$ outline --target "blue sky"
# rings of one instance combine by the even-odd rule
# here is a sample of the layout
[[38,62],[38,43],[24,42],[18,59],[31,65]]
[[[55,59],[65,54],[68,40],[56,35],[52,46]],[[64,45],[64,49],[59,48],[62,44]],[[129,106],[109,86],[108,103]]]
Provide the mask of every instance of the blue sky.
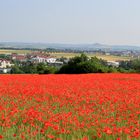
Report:
[[140,45],[140,0],[0,0],[0,41],[7,41],[30,42],[40,42],[63,43],[96,43],[115,44]]

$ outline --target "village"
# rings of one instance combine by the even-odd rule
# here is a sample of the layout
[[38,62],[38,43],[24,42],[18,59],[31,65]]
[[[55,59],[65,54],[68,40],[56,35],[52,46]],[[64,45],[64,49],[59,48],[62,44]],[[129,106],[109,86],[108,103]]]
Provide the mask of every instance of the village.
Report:
[[[49,65],[47,66],[51,66],[59,68],[65,64],[67,64],[68,63],[70,58],[61,57],[59,58],[54,55],[52,55],[44,51],[33,51],[30,53],[25,53],[21,54],[17,53],[4,54],[0,55],[0,73],[10,73],[12,68],[15,64],[20,66],[24,64],[30,63],[32,64],[36,64],[43,63]],[[109,60],[111,61],[107,61],[108,66],[119,67],[119,62],[117,61],[113,61]]]
[[56,56],[50,56],[52,55],[45,53],[47,52],[39,51],[33,51],[32,53],[22,54],[15,53],[7,54],[3,54],[1,58],[0,56],[0,73],[10,73],[10,72],[12,68],[15,64],[16,63],[18,63],[18,65],[22,65],[23,63],[26,64],[24,63],[29,63],[29,62],[33,64],[44,63],[48,65],[49,66],[61,67],[63,64],[68,62],[68,60],[60,61],[60,59],[55,57]]

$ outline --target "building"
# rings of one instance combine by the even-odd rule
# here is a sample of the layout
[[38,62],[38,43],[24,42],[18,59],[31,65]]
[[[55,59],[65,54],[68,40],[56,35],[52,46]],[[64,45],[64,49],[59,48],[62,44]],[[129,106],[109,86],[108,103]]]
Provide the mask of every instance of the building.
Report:
[[31,62],[40,63],[45,63],[46,62],[46,58],[38,56],[34,56],[36,57],[32,57],[30,60]]
[[4,59],[0,59],[0,73],[10,73],[11,71],[11,67],[15,64],[13,64],[8,60]]
[[4,59],[0,59],[0,68],[10,68],[10,67],[14,65],[12,64],[11,63],[9,60]]
[[47,63],[55,63],[56,62],[56,58],[48,58],[46,59]]
[[119,62],[113,61],[107,61],[107,63],[109,66],[118,67],[119,67]]
[[10,73],[11,72],[11,68],[0,68],[0,73]]
[[23,62],[27,61],[27,59],[26,55],[22,54],[12,53],[11,55],[11,59],[17,61]]
[[64,63],[60,61],[56,61],[53,63],[48,63],[49,66],[61,67]]
[[39,63],[55,63],[56,62],[56,58],[49,57],[45,56],[34,56],[30,58],[31,63],[32,62]]

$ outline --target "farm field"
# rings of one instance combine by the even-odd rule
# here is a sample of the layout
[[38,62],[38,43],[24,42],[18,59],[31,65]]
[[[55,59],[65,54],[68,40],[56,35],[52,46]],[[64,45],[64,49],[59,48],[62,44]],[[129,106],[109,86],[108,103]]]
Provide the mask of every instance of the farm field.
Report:
[[[131,57],[122,56],[108,55],[103,55],[98,53],[96,54],[85,54],[89,57],[92,57],[97,56],[95,57],[99,58],[110,61],[118,61],[122,60],[126,61],[131,59]],[[56,56],[58,58],[62,57],[71,58],[76,56],[80,56],[80,53],[50,53],[52,56]]]
[[82,75],[0,75],[0,139],[9,140],[82,140],[135,140],[140,139],[140,74],[84,74]]
[[31,53],[31,51],[29,50],[10,50],[4,49],[0,49],[0,54],[9,54],[13,53],[22,54]]
[[[85,54],[89,57],[92,57],[97,56],[95,57],[99,58],[109,61],[122,61],[120,60],[126,61],[132,59],[131,57],[122,56],[108,55],[103,55],[98,53],[96,54]],[[63,57],[70,58],[77,56],[79,56],[82,54],[78,53],[67,53],[61,52],[63,53],[47,53],[49,54],[53,57],[59,58]],[[22,54],[32,53],[34,51],[30,50],[12,50],[8,49],[10,50],[4,49],[0,49],[0,54],[9,54],[13,53]]]

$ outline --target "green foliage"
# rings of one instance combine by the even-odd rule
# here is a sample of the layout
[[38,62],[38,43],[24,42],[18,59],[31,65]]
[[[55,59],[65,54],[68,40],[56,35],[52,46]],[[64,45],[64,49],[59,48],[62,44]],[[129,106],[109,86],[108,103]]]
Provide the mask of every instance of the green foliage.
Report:
[[136,59],[131,62],[132,68],[138,72],[140,72],[140,59]]
[[48,66],[44,71],[44,74],[53,74],[57,72],[57,68],[52,66]]
[[8,60],[10,60],[10,56],[5,54],[0,54],[0,58]]
[[51,66],[47,66],[46,64],[42,63],[37,64],[29,63],[23,63],[21,66],[17,65],[13,66],[11,72],[12,73],[16,73],[21,74],[19,73],[32,74],[52,74],[56,72],[58,70],[56,68]]
[[88,57],[84,54],[81,54],[81,56],[76,56],[70,59],[71,60],[67,63],[70,65],[74,65],[79,63],[88,61]]
[[14,65],[11,70],[11,74],[23,74],[24,72],[16,65]]
[[36,69],[37,73],[42,74],[44,74],[45,68],[46,70],[46,65],[43,63],[39,63],[36,67]]
[[120,67],[120,72],[123,72],[121,71],[131,73],[138,72],[139,74],[140,70],[140,59],[133,59],[135,60],[125,61],[120,62],[120,65],[119,69]]
[[[23,62],[22,64],[17,62],[15,62],[15,66],[12,67],[11,73],[15,73],[19,74],[21,73],[25,73],[30,74],[28,73],[35,74],[50,74],[59,73],[74,74],[91,73],[118,73],[116,72],[125,73],[140,73],[140,59],[138,59],[127,61],[122,61],[121,60],[120,65],[118,68],[110,66],[108,66],[106,61],[101,59],[99,59],[96,57],[92,57],[90,58],[85,55],[86,54],[81,54],[81,56],[76,56],[70,59],[70,61],[66,64],[65,64],[59,69],[55,67],[51,66],[48,66],[48,65],[44,63],[34,64],[30,62]],[[63,60],[65,60],[65,58],[60,58]]]
[[89,73],[103,73],[110,72],[114,72],[116,71],[112,67],[112,69],[108,67],[106,61],[99,59],[96,57],[88,58],[85,54],[81,54],[81,56],[77,56],[73,58],[71,58],[69,62],[67,62],[69,63],[61,67],[58,73],[66,73],[71,74],[76,73],[74,74]]
[[37,70],[35,65],[31,64],[25,64],[20,67],[20,68],[23,72],[24,70],[24,73],[31,73],[32,74],[37,73]]

